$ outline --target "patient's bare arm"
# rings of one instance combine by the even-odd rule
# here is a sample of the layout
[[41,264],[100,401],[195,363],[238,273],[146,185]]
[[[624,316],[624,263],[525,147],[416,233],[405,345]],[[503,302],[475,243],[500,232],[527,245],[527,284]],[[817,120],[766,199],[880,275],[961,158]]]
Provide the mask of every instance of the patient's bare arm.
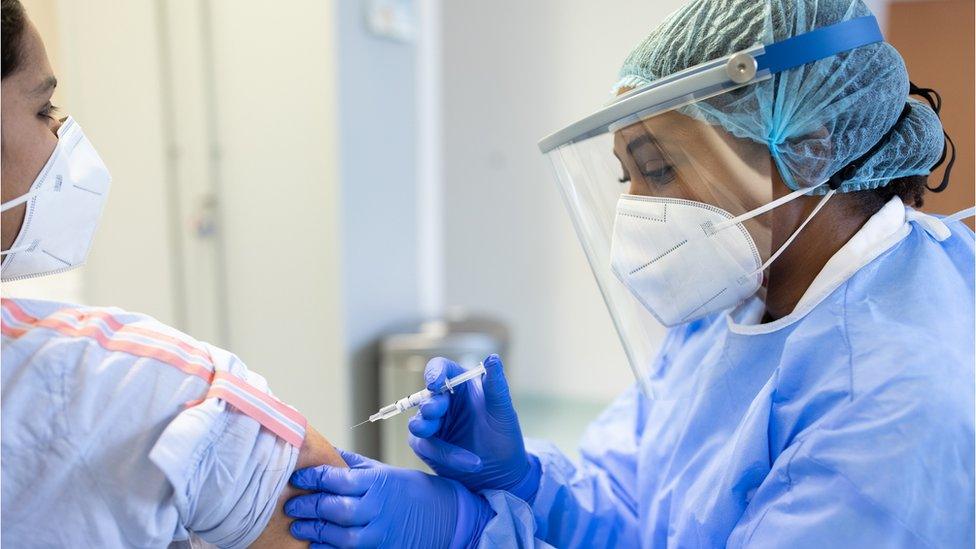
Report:
[[[283,508],[285,502],[292,497],[303,492],[296,489],[289,484],[282,492],[278,500],[277,507],[268,524],[262,533],[250,547],[259,549],[268,548],[302,548],[307,547],[308,543],[297,540],[290,535],[289,528],[292,519],[285,515]],[[321,434],[309,427],[296,464],[296,469],[325,464],[346,467],[345,463],[334,448]]]

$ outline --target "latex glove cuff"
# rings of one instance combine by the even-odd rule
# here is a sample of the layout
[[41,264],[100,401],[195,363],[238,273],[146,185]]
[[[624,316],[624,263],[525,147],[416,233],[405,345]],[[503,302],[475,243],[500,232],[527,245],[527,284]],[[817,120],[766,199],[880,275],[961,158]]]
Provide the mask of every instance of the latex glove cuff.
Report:
[[[460,483],[456,481],[450,481],[457,497],[457,527],[450,545],[450,549],[472,549],[478,547],[482,535],[488,523],[496,514],[490,506],[485,498],[471,492]],[[470,529],[464,526],[470,525]]]
[[528,452],[527,457],[529,466],[526,472],[518,483],[507,491],[526,502],[532,504],[539,487],[541,476],[541,466],[539,458]]

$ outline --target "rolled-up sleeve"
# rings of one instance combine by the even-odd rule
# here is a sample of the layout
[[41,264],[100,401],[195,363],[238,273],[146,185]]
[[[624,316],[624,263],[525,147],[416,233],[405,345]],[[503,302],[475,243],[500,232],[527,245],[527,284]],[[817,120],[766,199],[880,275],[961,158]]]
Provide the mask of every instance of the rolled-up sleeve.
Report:
[[174,492],[173,500],[181,520],[173,539],[185,539],[191,532],[208,543],[227,548],[247,547],[259,536],[270,519],[279,496],[296,464],[305,429],[304,418],[272,397],[263,377],[248,370],[235,356],[213,346],[208,351],[214,359],[217,379],[201,402],[183,411],[167,426],[150,453],[150,458],[172,484]]
[[173,539],[187,539],[191,531],[202,539],[219,547],[246,547],[258,537],[268,522],[278,498],[296,464],[299,449],[260,426],[256,421],[234,410],[225,401],[211,400],[182,412],[167,427],[150,452],[150,459],[166,476],[173,488],[173,501],[180,519]]

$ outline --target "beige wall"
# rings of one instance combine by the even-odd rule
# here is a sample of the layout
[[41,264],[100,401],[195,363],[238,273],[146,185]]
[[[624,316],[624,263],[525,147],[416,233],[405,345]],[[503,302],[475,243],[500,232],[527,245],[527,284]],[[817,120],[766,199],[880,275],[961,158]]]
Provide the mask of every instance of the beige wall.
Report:
[[225,239],[224,265],[229,327],[227,346],[265,376],[277,393],[300,409],[336,445],[349,447],[350,437],[349,374],[344,349],[344,320],[341,301],[338,158],[333,3],[319,0],[290,0],[269,10],[266,3],[213,0],[212,7],[216,133],[220,154],[219,192]]
[[611,400],[634,381],[621,345],[558,190],[548,160],[538,152],[538,139],[593,111],[608,100],[620,63],[648,31],[685,0],[543,1],[497,0],[486,2],[444,2],[444,175],[446,290],[447,304],[490,313],[510,324],[513,336],[506,368],[516,390],[600,401]]
[[59,21],[57,8],[58,0],[21,0],[30,18],[38,29],[45,41],[52,64],[56,72],[58,68],[60,42],[58,28]]
[[[974,0],[917,0],[893,2],[888,9],[888,26],[886,37],[904,57],[911,80],[920,86],[937,89],[943,99],[942,120],[946,130],[956,144],[957,156],[949,186],[943,194],[927,193],[924,210],[937,213],[949,213],[972,206],[976,197],[974,190],[974,152],[976,145],[974,134],[975,111],[974,66]],[[939,184],[944,170],[943,165],[930,178],[930,185]],[[972,227],[974,222],[970,218],[967,223]]]

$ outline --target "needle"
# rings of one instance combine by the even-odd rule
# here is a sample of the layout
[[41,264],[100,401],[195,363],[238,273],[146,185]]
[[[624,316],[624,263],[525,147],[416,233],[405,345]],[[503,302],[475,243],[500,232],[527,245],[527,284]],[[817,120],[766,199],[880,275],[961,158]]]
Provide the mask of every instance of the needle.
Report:
[[368,422],[373,422],[388,419],[410,409],[418,406],[435,395],[447,392],[453,392],[455,387],[484,375],[487,370],[482,362],[477,367],[467,370],[452,378],[445,380],[443,387],[435,392],[428,389],[424,389],[400,399],[393,403],[383,407],[364,421],[350,428],[353,429]]

